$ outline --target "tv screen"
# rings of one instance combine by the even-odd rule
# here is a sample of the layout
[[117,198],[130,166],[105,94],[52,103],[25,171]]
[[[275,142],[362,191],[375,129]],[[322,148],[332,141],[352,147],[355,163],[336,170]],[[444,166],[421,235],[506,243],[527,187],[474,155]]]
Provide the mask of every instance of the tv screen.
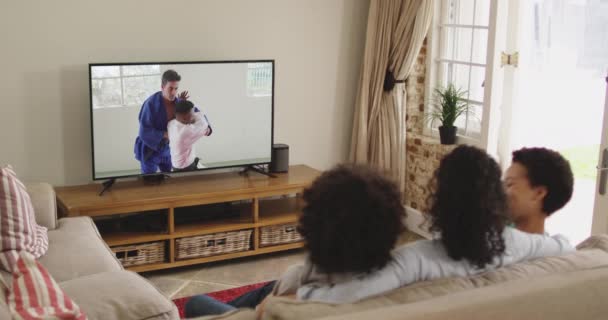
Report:
[[273,138],[273,116],[274,60],[257,60],[253,61],[235,61],[89,64],[93,163],[93,180],[165,173],[170,173],[270,163]]

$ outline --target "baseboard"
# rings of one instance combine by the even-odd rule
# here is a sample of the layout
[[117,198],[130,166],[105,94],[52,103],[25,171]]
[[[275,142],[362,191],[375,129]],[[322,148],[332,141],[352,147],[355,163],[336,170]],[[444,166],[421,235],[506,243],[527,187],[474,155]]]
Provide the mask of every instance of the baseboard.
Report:
[[408,206],[404,206],[407,216],[404,222],[409,231],[413,232],[427,239],[431,239],[432,235],[428,228],[424,215],[419,211]]

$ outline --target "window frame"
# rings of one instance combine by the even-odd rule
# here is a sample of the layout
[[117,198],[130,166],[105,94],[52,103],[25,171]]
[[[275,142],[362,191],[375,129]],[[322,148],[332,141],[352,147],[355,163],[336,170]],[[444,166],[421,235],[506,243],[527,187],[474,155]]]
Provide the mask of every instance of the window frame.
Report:
[[[159,67],[159,73],[150,73],[134,75],[125,75],[123,69],[125,67],[130,67],[134,65],[117,65],[119,68],[119,76],[95,77],[91,76],[91,84],[93,80],[120,79],[120,97],[121,103],[117,105],[108,105],[98,106],[92,105],[93,110],[99,109],[110,108],[116,108],[127,107],[132,106],[125,103],[125,92],[124,83],[123,79],[130,78],[141,78],[154,77],[160,80],[162,73]],[[93,95],[91,92],[91,98]]]
[[[259,98],[268,97],[272,95],[272,87],[269,92],[259,90],[259,88],[255,87],[250,87],[250,82],[249,84],[251,74],[253,70],[258,69],[263,69],[267,68],[266,62],[259,62],[257,63],[247,63],[247,70],[246,87],[247,93],[246,91],[247,96],[255,98]],[[270,65],[269,72],[269,78],[267,81],[272,85],[272,65]],[[260,67],[256,65],[263,65],[263,67]],[[251,66],[255,64],[256,66]]]
[[[490,105],[491,81],[494,62],[494,55],[495,41],[497,0],[490,0],[488,26],[448,23],[441,23],[446,20],[449,9],[446,5],[446,0],[435,1],[433,19],[427,37],[426,76],[425,85],[424,114],[425,120],[432,107],[435,89],[439,83],[440,64],[448,62],[471,67],[481,67],[485,68],[484,95],[484,101],[466,100],[470,103],[481,107],[482,111],[479,132],[472,133],[460,131],[464,128],[459,128],[457,139],[457,144],[469,144],[484,148],[488,146],[488,123],[491,113],[489,109]],[[471,54],[468,62],[443,58],[441,52],[448,44],[447,28],[465,28],[472,31],[471,44]],[[474,30],[488,30],[485,64],[473,62],[474,36]],[[423,135],[439,138],[439,130],[425,121],[423,127]],[[469,89],[471,81],[471,70],[469,70],[468,83]],[[465,119],[465,130],[468,126],[469,119]],[[474,4],[476,9],[478,0],[475,0]]]

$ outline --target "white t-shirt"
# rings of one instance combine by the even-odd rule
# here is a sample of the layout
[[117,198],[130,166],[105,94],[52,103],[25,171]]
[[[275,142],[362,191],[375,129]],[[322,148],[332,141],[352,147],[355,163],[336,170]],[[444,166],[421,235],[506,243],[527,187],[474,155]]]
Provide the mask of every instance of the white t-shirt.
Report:
[[393,258],[385,267],[373,272],[350,277],[346,281],[335,283],[325,283],[317,281],[301,281],[296,295],[299,300],[311,300],[335,303],[345,303],[357,301],[364,298],[380,294],[415,282],[455,276],[464,277],[495,269],[500,267],[535,258],[558,255],[575,250],[566,238],[560,235],[552,236],[526,233],[508,226],[503,233],[505,244],[505,252],[492,263],[481,269],[464,260],[456,261],[450,258],[441,242],[437,240],[423,240],[401,246],[392,251]]
[[196,157],[195,152],[194,143],[204,136],[209,124],[204,116],[201,112],[195,112],[194,115],[195,122],[191,124],[184,124],[174,119],[168,122],[167,129],[172,165],[174,168],[181,169],[187,167],[193,163]]

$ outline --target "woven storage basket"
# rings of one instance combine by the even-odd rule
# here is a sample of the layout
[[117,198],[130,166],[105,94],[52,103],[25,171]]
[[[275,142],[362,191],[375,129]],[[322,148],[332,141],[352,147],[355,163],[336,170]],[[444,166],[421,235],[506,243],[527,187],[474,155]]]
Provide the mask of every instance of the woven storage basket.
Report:
[[260,246],[268,246],[281,244],[302,241],[303,239],[301,235],[296,231],[297,223],[292,223],[290,224],[278,225],[262,227],[260,230]]
[[159,263],[165,262],[165,241],[160,241],[156,242],[142,244],[123,246],[112,247],[111,249],[115,254],[117,258],[122,264],[125,267],[148,264]]
[[187,259],[235,252],[246,251],[251,248],[251,238],[252,230],[240,230],[240,231],[220,233],[176,239],[176,259]]

